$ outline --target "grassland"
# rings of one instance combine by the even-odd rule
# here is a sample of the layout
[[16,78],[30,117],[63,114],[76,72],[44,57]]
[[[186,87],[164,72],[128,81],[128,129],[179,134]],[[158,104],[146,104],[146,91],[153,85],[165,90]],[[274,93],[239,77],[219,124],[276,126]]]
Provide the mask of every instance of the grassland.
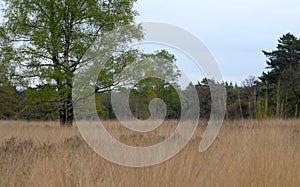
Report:
[[[199,153],[198,148],[206,123],[201,121],[193,138],[185,148],[177,155],[171,159],[159,165],[142,168],[129,168],[113,164],[103,159],[91,150],[82,139],[77,128],[62,128],[55,122],[22,122],[0,121],[0,186],[112,186],[187,186],[271,186],[296,187],[300,186],[300,120],[266,120],[264,121],[229,121],[225,122],[218,138],[206,153]],[[176,127],[176,123],[172,121],[167,122],[155,132],[147,134],[135,134],[120,127],[117,122],[109,121],[104,123],[109,132],[117,139],[127,144],[144,146],[153,144],[163,141]]]

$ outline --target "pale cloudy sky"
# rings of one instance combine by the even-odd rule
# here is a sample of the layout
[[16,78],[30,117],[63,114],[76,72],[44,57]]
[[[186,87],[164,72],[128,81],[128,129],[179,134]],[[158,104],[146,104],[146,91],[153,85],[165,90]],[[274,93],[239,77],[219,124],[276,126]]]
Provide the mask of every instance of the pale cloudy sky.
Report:
[[[201,0],[138,0],[135,9],[141,14],[135,19],[139,22],[147,21],[173,24],[185,29],[199,38],[209,49],[214,56],[223,74],[224,80],[240,83],[250,75],[258,77],[265,69],[265,63],[266,59],[261,52],[263,50],[271,50],[275,49],[277,43],[277,39],[285,33],[290,32],[300,37],[300,0]],[[202,77],[196,72],[191,72],[194,82]]]
[[225,80],[239,83],[250,75],[259,76],[264,71],[266,58],[262,54],[261,50],[271,50],[275,49],[277,43],[277,39],[285,33],[290,32],[300,37],[300,0],[248,0],[184,0],[139,0],[135,7],[140,15],[136,20],[140,22],[145,21],[169,23],[183,28],[195,35],[206,45],[214,56],[221,70]]

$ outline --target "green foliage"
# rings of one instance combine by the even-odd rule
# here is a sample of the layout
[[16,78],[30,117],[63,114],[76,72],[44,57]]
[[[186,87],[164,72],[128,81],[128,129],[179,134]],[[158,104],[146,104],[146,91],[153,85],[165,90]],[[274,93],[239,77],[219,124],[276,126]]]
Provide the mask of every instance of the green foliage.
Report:
[[149,107],[150,101],[151,101],[156,98],[160,98],[161,99],[165,102],[167,109],[166,119],[176,119],[180,117],[180,99],[175,88],[171,85],[161,80],[153,78],[143,80],[136,85],[135,89],[131,90],[130,101],[130,106],[133,113],[137,118],[142,119],[148,119],[150,116]]
[[[105,34],[110,31],[122,26],[133,23],[134,17],[137,13],[132,9],[133,5],[136,0],[80,0],[76,1],[72,0],[58,0],[60,1],[48,0],[43,1],[37,0],[4,0],[4,12],[5,22],[1,29],[5,30],[6,36],[0,38],[6,38],[14,48],[14,54],[18,60],[13,66],[18,66],[18,76],[32,83],[32,78],[38,79],[39,85],[53,84],[59,95],[59,105],[61,124],[72,124],[73,116],[73,112],[72,101],[72,79],[76,70],[85,63],[81,60],[87,50],[97,37]],[[141,33],[129,36],[128,40],[134,38],[141,38]],[[110,77],[104,74],[101,79],[105,80]]]
[[109,108],[108,110],[109,106],[108,103],[105,103],[105,100],[109,98],[106,97],[106,94],[100,94],[98,93],[95,95],[96,109],[100,119],[105,119],[103,120],[110,119],[109,112],[110,114]]
[[[60,119],[62,124],[72,124],[73,117],[72,80],[76,71],[81,67],[85,67],[84,55],[98,36],[104,36],[111,31],[126,25],[134,25],[134,17],[138,14],[133,9],[133,5],[137,0],[56,0],[4,0],[4,24],[0,26],[0,119],[53,120]],[[176,88],[186,93],[190,88],[195,87],[199,96],[200,110],[200,117],[206,119],[210,118],[211,99],[208,82],[213,80],[204,79],[196,85],[191,84],[185,89],[180,88],[176,83],[180,74],[176,66],[176,57],[165,50],[157,51],[151,54],[146,54],[138,50],[124,47],[125,43],[134,39],[141,39],[143,35],[140,27],[136,27],[135,31],[119,35],[115,42],[115,50],[108,61],[104,65],[95,84],[96,99],[96,109],[101,119],[116,119],[111,106],[111,93],[119,90],[132,88],[129,103],[131,109],[136,118],[146,119],[150,116],[149,107],[150,101],[156,98],[161,98],[167,106],[167,119],[179,119],[182,108],[186,103],[177,93]],[[289,33],[279,38],[277,48],[270,52],[262,51],[267,58],[267,69],[257,81],[255,77],[248,77],[241,86],[229,82],[222,83],[227,89],[227,111],[226,115],[227,119],[264,118],[291,118],[300,116],[300,39]],[[160,75],[161,79],[154,78],[142,79],[154,75]],[[107,47],[105,42],[96,47]],[[124,76],[118,76],[122,72]]]
[[17,119],[20,112],[21,112],[22,102],[20,102],[22,99],[22,94],[16,90],[17,89],[8,82],[5,82],[1,81],[0,84],[0,119]]
[[[201,84],[199,81],[197,85],[195,85],[195,89],[196,88],[198,94],[200,107],[200,118],[205,119],[209,119],[210,115],[211,107],[211,99],[210,90],[208,84],[207,79],[203,79]],[[190,86],[193,86],[191,83]]]
[[24,112],[20,117],[21,119],[32,120],[56,120],[59,118],[58,105],[58,93],[55,89],[55,86],[51,85],[42,85],[44,86],[39,86],[36,88],[30,88],[24,91],[25,96],[26,96],[24,100],[24,105],[26,106],[26,110]]
[[256,107],[257,109],[257,114],[256,118],[259,119],[270,119],[274,118],[274,111],[273,113],[272,109],[269,108],[269,109],[266,115],[265,114],[265,109],[266,111],[265,105],[266,99],[264,98],[262,98],[258,100],[257,103]]
[[267,52],[263,51],[267,58],[268,58],[267,63],[269,71],[263,74],[260,78],[262,82],[266,86],[268,93],[271,97],[272,103],[276,103],[276,116],[282,118],[293,117],[297,117],[298,113],[297,109],[300,103],[300,39],[289,33],[287,33],[278,40],[278,44],[275,51],[274,49],[272,52]]

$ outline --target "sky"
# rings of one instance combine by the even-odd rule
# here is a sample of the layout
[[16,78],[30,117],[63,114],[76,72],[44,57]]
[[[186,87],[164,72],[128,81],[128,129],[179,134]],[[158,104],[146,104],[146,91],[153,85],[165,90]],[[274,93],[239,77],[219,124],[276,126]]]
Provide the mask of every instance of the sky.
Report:
[[[181,27],[194,35],[203,42],[213,55],[216,61],[219,66],[225,81],[237,82],[239,85],[245,79],[250,76],[258,77],[265,71],[266,63],[266,57],[262,54],[262,50],[270,51],[276,49],[277,41],[283,34],[290,32],[300,38],[300,0],[208,0],[138,0],[134,8],[140,14],[136,18],[136,22],[159,22],[171,24]],[[186,63],[187,59],[181,54],[174,52],[179,59],[179,63],[186,67],[191,80],[194,82],[203,78],[203,75],[197,71],[191,66],[185,66],[191,62]]]
[[[225,81],[240,83],[249,76],[259,77],[265,70],[266,64],[266,57],[262,54],[262,50],[270,51],[275,49],[279,38],[284,34],[289,32],[300,38],[300,0],[209,0],[138,0],[134,8],[140,13],[136,20],[138,22],[159,22],[172,24],[180,27],[190,32],[203,42],[213,55],[216,61],[219,66]],[[201,79],[201,75],[194,74],[191,79]]]

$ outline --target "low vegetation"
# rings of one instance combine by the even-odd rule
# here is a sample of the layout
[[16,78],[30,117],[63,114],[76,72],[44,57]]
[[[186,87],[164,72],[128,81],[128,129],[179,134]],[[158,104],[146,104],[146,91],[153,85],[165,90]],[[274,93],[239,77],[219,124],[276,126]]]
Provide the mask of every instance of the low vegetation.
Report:
[[[202,134],[205,129],[206,122],[200,122],[198,129],[193,138],[185,148],[177,155],[171,159],[159,165],[142,168],[129,168],[113,164],[103,159],[91,150],[87,144],[83,141],[77,128],[61,128],[58,122],[20,122],[4,121],[0,122],[0,186],[273,186],[300,186],[300,120],[282,121],[284,120],[246,121],[229,121],[225,122],[220,134],[215,142],[209,150],[199,154],[198,149]],[[176,121],[165,122],[157,131],[146,134],[135,134],[122,130],[116,121],[106,121],[105,125],[109,132],[117,139],[125,143],[144,146],[163,141],[176,127]]]

